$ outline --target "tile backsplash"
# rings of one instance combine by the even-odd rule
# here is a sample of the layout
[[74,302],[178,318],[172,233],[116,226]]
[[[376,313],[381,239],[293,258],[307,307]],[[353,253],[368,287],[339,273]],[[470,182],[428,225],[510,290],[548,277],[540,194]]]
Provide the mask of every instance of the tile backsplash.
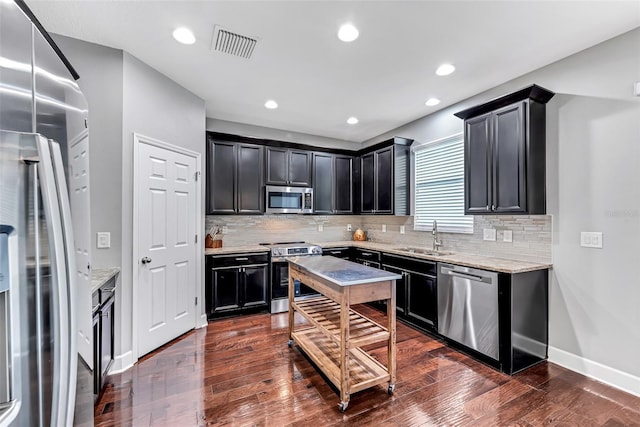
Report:
[[[413,216],[339,215],[241,215],[216,216],[208,215],[206,219],[206,231],[213,225],[225,226],[226,232],[223,236],[224,246],[228,247],[257,244],[263,242],[301,241],[320,242],[351,240],[353,231],[347,232],[347,224],[351,224],[354,231],[359,227],[366,231],[370,241],[411,246],[431,247],[432,237],[431,232],[413,231]],[[545,215],[528,216],[524,215],[474,216],[474,234],[449,233],[441,232],[439,238],[443,244],[441,249],[525,261],[552,263],[551,216]],[[496,229],[496,241],[483,241],[483,231],[487,228]],[[503,242],[504,230],[512,231],[512,242]],[[400,235],[400,228],[403,224],[406,232]],[[386,232],[382,232],[382,225],[386,225]]]

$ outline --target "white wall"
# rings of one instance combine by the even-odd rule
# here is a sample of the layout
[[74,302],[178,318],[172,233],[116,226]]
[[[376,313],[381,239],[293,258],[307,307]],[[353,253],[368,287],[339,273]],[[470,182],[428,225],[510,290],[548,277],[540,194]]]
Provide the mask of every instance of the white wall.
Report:
[[[123,227],[122,242],[122,282],[120,307],[122,327],[119,332],[121,343],[120,354],[124,356],[131,350],[135,356],[132,325],[134,314],[132,283],[137,261],[133,257],[133,169],[133,135],[136,133],[197,152],[201,154],[200,170],[205,171],[205,108],[203,100],[128,53],[124,52],[123,70],[122,141],[122,167],[123,173],[121,214]],[[200,230],[204,230],[204,184],[202,190],[202,201],[201,222],[198,226]],[[199,301],[204,302],[204,286],[197,290],[202,293]],[[200,274],[201,284],[204,279],[204,268],[200,268]],[[128,359],[124,357],[122,363],[126,368]],[[201,312],[205,313],[204,304],[201,304]]]
[[301,133],[240,123],[221,120],[210,118],[206,118],[207,131],[211,131],[231,134],[249,137],[269,139],[304,144],[319,147],[333,148],[349,150],[357,150],[361,148],[361,143],[352,142],[336,139]]
[[[121,189],[122,185],[122,107],[123,51],[62,36],[53,35],[55,41],[68,58],[80,75],[78,83],[86,98],[89,106],[90,168],[92,249],[92,268],[105,268],[119,266],[121,261],[121,251],[122,221],[120,213],[122,209]],[[107,249],[96,249],[96,234],[99,231],[111,232],[111,247]]]
[[[111,231],[111,249],[93,249],[92,262],[94,268],[121,266],[116,298],[117,312],[115,337],[116,370],[128,367],[134,361],[132,284],[134,263],[132,251],[133,241],[133,132],[192,150],[201,154],[200,170],[204,172],[205,134],[205,114],[204,101],[126,52],[62,36],[53,37],[82,77],[79,82],[89,104],[90,137],[91,219],[93,235],[97,231]],[[199,228],[204,229],[204,202]],[[202,287],[199,301],[204,301],[204,291]],[[204,279],[204,270],[200,269],[201,283]],[[204,201],[204,185],[201,196]]]
[[[558,93],[547,105],[547,211],[553,218],[553,269],[550,274],[550,312],[549,316],[550,360],[640,395],[640,281],[636,265],[640,257],[640,97],[633,97],[633,83],[640,80],[640,28],[540,69],[446,109],[423,118],[368,141],[363,145],[368,145],[395,135],[427,142],[462,131],[463,122],[452,113],[534,83]],[[580,231],[603,231],[604,249],[580,248]]]

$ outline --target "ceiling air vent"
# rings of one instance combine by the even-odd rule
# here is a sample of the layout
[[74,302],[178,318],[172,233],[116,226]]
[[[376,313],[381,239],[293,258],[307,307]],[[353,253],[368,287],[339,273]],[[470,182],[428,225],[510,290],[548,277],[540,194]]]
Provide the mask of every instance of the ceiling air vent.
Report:
[[253,53],[258,40],[258,38],[239,34],[215,25],[211,46],[211,50],[229,54],[247,59],[250,59]]

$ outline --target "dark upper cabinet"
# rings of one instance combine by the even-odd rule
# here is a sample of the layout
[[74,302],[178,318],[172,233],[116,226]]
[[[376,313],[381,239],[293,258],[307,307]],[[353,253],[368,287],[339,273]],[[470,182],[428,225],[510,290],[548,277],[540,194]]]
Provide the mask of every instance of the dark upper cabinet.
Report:
[[465,214],[546,214],[545,185],[546,158],[545,139],[545,105],[554,94],[538,86],[534,85],[517,92],[493,100],[485,104],[456,113],[458,117],[465,119]]
[[360,159],[360,213],[369,214],[385,214],[410,215],[410,145],[414,141],[402,138],[395,138],[382,145],[388,145],[368,153],[363,154]]
[[361,156],[361,186],[360,190],[361,198],[360,213],[374,213],[375,209],[375,196],[376,192],[375,185],[375,153],[369,153]]
[[326,153],[314,153],[313,160],[314,213],[325,214],[338,214],[353,213],[353,157]]
[[354,169],[353,171],[354,158],[350,156],[346,156],[336,155],[334,161],[335,179],[334,212],[339,214],[352,213],[354,212],[353,206],[354,196],[353,188],[354,186]]
[[304,186],[311,186],[311,163],[312,153],[308,151],[298,150],[294,150],[276,147],[267,147],[266,151],[267,155],[267,171],[266,184],[271,185]]
[[314,153],[313,160],[313,167],[314,213],[330,214],[334,213],[334,155],[325,153]]
[[255,145],[234,143],[209,139],[207,146],[207,214],[229,214],[236,213],[251,214],[262,213],[264,209],[263,179],[264,163],[263,147]]

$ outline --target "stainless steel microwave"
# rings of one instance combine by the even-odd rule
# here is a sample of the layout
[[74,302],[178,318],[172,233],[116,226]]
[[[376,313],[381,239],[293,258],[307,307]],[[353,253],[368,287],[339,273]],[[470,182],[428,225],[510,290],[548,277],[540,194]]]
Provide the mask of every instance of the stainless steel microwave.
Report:
[[278,213],[289,214],[309,214],[313,213],[313,189],[309,187],[266,186],[266,214]]

